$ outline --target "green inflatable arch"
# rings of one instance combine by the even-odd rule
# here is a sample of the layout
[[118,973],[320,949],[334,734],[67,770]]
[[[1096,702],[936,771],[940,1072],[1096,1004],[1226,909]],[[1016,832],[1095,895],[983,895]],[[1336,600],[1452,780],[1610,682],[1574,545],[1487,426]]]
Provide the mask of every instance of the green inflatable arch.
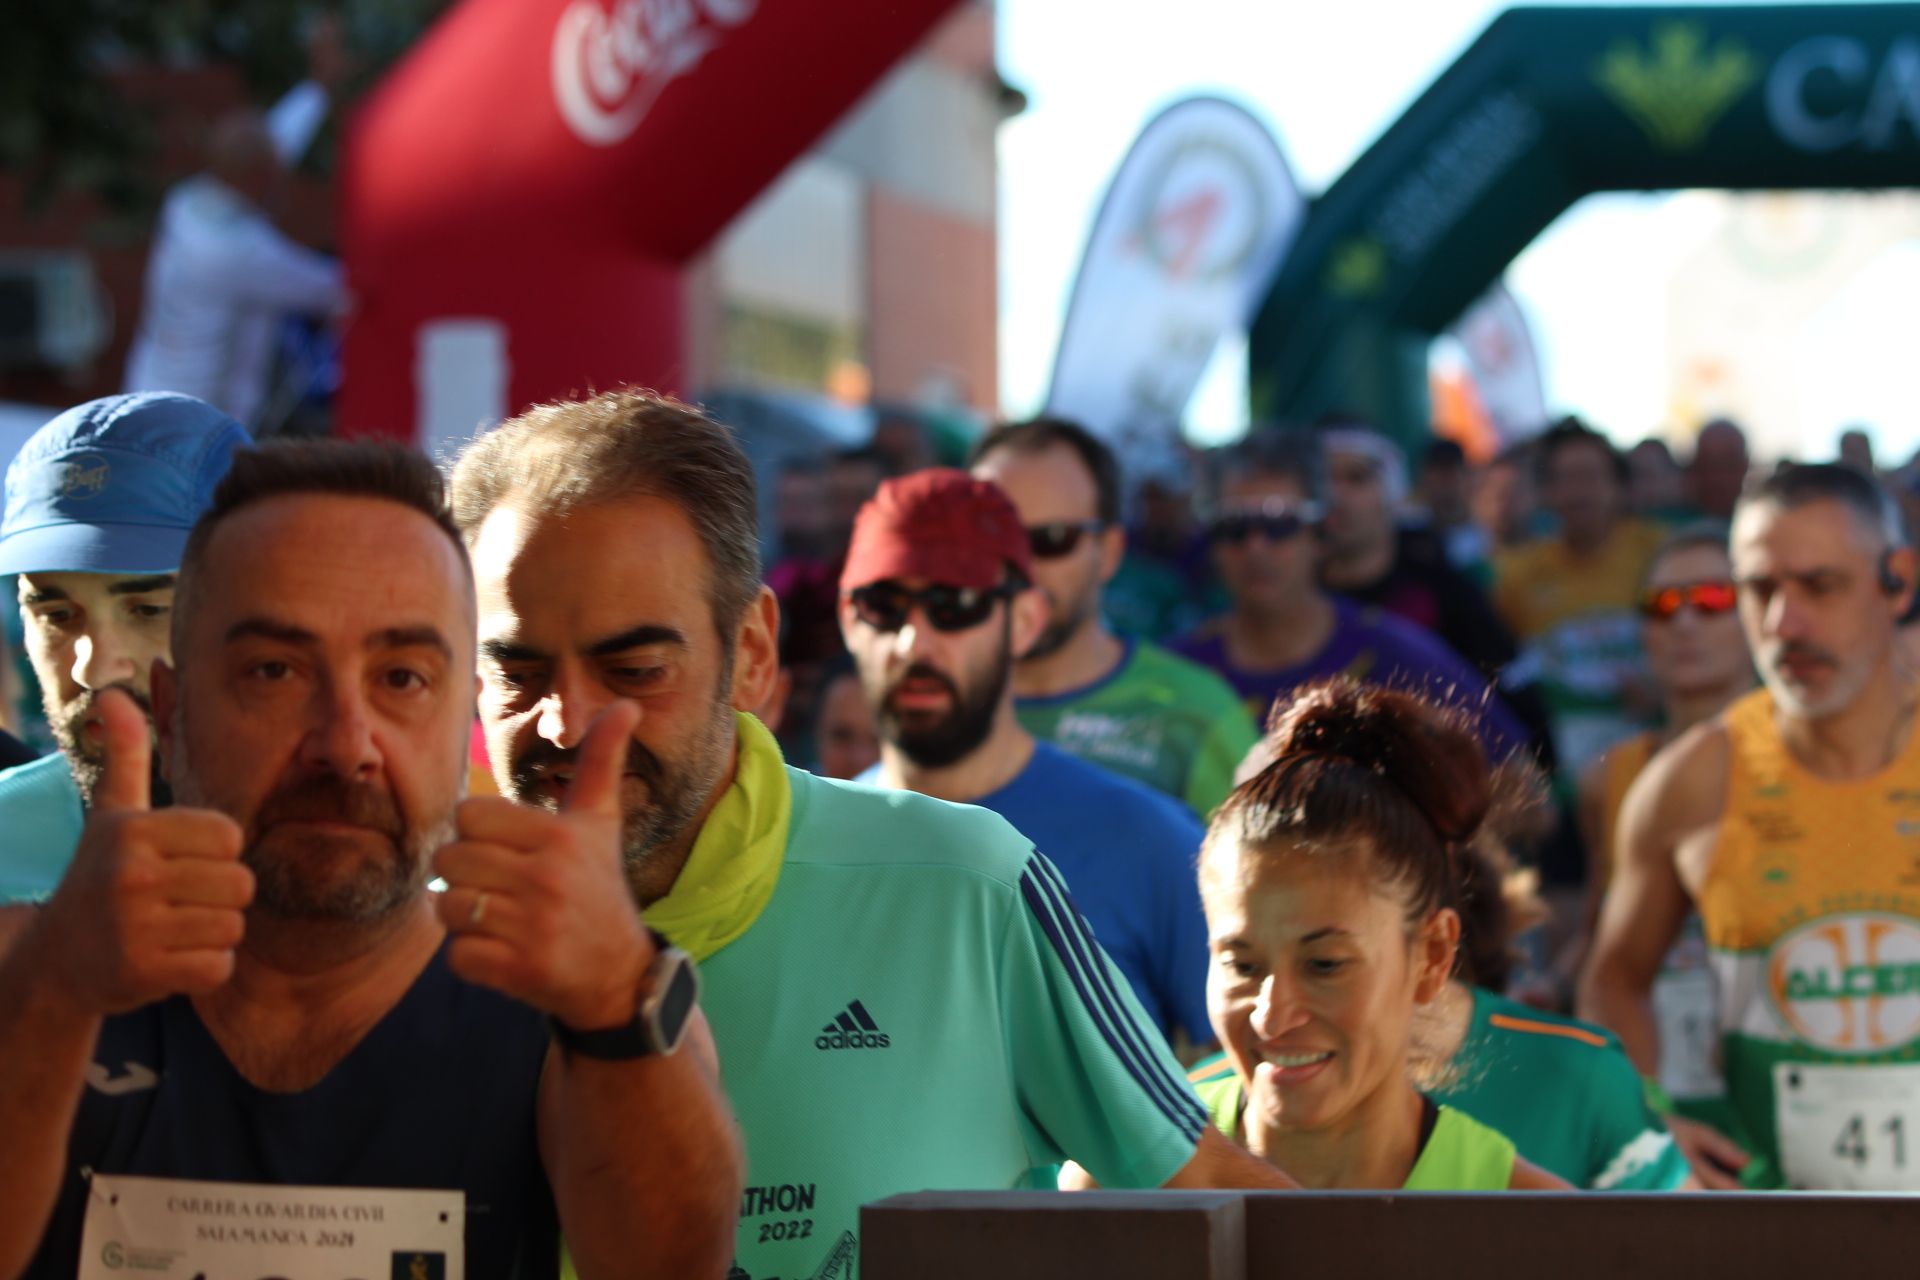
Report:
[[1364,412],[1408,441],[1427,433],[1427,347],[1541,230],[1581,196],[1608,190],[1878,188],[1920,186],[1920,3],[1780,6],[1513,9],[1500,15],[1456,63],[1314,204],[1250,331],[1250,398],[1256,420],[1302,420],[1338,407]]

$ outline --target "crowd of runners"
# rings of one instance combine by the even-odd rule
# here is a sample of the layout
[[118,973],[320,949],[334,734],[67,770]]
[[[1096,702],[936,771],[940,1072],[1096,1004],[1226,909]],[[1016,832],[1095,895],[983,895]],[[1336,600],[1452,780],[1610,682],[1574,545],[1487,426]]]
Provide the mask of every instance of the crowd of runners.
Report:
[[[237,1247],[275,1275],[358,1223],[417,1212],[366,1190],[431,1192],[455,1254],[397,1245],[394,1276],[854,1276],[860,1205],[906,1190],[1105,1186],[1474,1190],[1920,1189],[1906,1129],[1920,1125],[1920,739],[1905,622],[1920,571],[1902,513],[1906,486],[1865,459],[1754,466],[1733,423],[1707,427],[1685,465],[1568,421],[1477,467],[1444,441],[1409,462],[1393,439],[1353,417],[1254,432],[1181,474],[1134,477],[1099,437],[1062,419],[1002,425],[941,466],[910,435],[757,478],[729,428],[670,398],[619,390],[537,407],[476,437],[447,472],[401,446],[325,441],[255,445],[227,415],[185,395],[151,391],[85,403],[49,421],[7,469],[0,574],[15,575],[30,701],[0,794],[0,1275],[63,1280],[158,1257]],[[775,487],[778,527],[760,529],[758,485]],[[297,1212],[249,1195],[294,1187]]]

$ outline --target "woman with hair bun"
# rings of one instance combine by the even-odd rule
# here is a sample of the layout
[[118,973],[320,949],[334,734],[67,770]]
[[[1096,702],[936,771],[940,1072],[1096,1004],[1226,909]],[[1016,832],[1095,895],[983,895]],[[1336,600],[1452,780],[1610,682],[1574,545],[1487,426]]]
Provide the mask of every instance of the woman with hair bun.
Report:
[[1217,810],[1201,853],[1200,877],[1213,954],[1208,991],[1211,1018],[1234,1071],[1197,1087],[1220,1128],[1309,1187],[1432,1190],[1565,1189],[1568,1184],[1521,1159],[1509,1139],[1465,1114],[1427,1099],[1414,1085],[1416,1016],[1447,990],[1461,938],[1462,863],[1493,802],[1490,768],[1466,716],[1409,694],[1342,679],[1302,691],[1277,717],[1270,736],[1271,760]]

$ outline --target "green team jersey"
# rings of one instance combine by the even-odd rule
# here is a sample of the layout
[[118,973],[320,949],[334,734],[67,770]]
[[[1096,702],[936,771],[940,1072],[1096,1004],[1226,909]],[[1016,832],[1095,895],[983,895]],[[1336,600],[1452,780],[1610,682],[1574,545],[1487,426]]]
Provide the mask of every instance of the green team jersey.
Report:
[[[1514,1143],[1496,1130],[1449,1105],[1428,1098],[1433,1124],[1402,1187],[1411,1191],[1508,1191],[1517,1153]],[[1216,1128],[1229,1137],[1239,1141],[1239,1114],[1244,1086],[1223,1055],[1191,1073],[1196,1090]]]
[[1256,726],[1239,698],[1217,674],[1148,642],[1126,639],[1127,648],[1117,668],[1097,682],[1063,694],[1017,700],[1017,716],[1023,728],[1078,757],[1155,788],[1185,802],[1204,820],[1231,791],[1234,771],[1257,740]]
[[746,1139],[749,1168],[739,1227],[734,1280],[843,1280],[856,1274],[859,1206],[890,1194],[932,1189],[1007,1189],[1035,1183],[1035,1173],[1071,1158],[1108,1187],[1158,1187],[1190,1160],[1207,1118],[1164,1043],[1073,907],[1057,870],[997,814],[901,791],[882,791],[786,769],[793,803],[786,852],[772,896],[746,932],[701,963],[701,1003],[717,1043],[725,1088]]
[[1643,1083],[1615,1037],[1602,1028],[1523,1005],[1476,988],[1468,1033],[1433,1097],[1508,1135],[1525,1158],[1578,1187],[1600,1190],[1669,1190],[1690,1176],[1686,1160],[1646,1102]]

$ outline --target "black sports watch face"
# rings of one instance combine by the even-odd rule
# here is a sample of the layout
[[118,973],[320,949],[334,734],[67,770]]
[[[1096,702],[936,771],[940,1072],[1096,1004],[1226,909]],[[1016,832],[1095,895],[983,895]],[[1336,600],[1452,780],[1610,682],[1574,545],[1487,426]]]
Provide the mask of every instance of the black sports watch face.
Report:
[[659,952],[650,971],[653,987],[627,1024],[593,1031],[578,1031],[553,1019],[552,1027],[555,1040],[570,1053],[603,1060],[625,1060],[657,1054],[671,1054],[679,1047],[698,996],[698,975],[690,956],[668,945]]
[[682,954],[675,952],[676,960],[666,987],[651,1001],[653,1029],[658,1042],[657,1051],[670,1053],[678,1047],[697,999],[698,980],[694,966]]

